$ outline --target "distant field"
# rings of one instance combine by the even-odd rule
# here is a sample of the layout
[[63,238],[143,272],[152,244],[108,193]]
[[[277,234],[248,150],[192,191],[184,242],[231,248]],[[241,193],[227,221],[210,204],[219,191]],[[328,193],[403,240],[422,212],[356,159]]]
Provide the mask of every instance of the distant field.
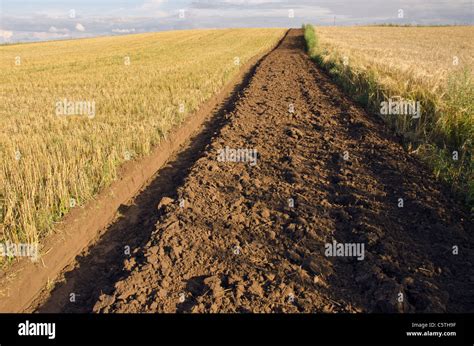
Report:
[[311,53],[319,63],[329,71],[350,94],[374,111],[379,112],[381,102],[397,96],[414,101],[420,101],[422,111],[420,119],[392,115],[384,118],[409,141],[409,150],[414,150],[433,167],[435,174],[452,185],[455,189],[466,197],[469,204],[474,202],[473,152],[474,148],[474,39],[474,26],[454,27],[314,27],[315,35],[310,34],[312,27],[306,26],[306,37],[312,36]]
[[98,191],[116,178],[117,169],[124,161],[148,154],[173,127],[178,125],[201,104],[222,88],[239,70],[238,62],[243,64],[257,54],[271,47],[282,37],[284,29],[240,29],[236,30],[206,30],[184,31],[4,46],[0,46],[0,115],[1,119],[0,142],[0,197],[3,228],[0,232],[0,241],[25,242],[38,242],[70,208],[91,199]]
[[[423,85],[433,91],[443,92],[446,88],[446,83],[449,77],[453,72],[466,68],[474,69],[474,26],[467,27],[315,27],[321,48],[330,51],[336,51],[340,54],[350,57],[348,62],[355,65],[359,68],[374,68],[384,75],[388,82],[397,83],[403,79],[414,81]],[[454,63],[455,57],[459,58],[458,63]]]

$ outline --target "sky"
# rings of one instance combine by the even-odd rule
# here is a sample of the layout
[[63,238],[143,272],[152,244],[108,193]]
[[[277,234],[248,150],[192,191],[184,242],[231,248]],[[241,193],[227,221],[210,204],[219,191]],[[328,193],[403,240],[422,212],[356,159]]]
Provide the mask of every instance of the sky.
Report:
[[119,35],[170,30],[201,28],[256,27],[300,27],[303,22],[318,25],[356,25],[390,23],[430,25],[435,24],[474,24],[474,0],[0,0],[0,43],[8,43],[65,39],[110,35]]

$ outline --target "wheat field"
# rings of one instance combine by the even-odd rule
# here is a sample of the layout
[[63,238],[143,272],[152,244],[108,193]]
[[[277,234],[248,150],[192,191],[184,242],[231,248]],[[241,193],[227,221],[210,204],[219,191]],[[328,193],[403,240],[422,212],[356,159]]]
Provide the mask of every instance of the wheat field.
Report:
[[272,47],[284,34],[284,29],[227,29],[223,30],[194,30],[51,42],[0,46],[0,115],[2,124],[0,132],[0,193],[2,225],[0,241],[38,243],[54,228],[54,224],[74,206],[84,204],[117,177],[117,169],[123,162],[148,154],[173,127],[177,126],[201,104],[219,91],[237,72],[240,66],[254,56]]
[[357,68],[374,69],[380,72],[387,83],[397,84],[404,79],[408,82],[420,84],[431,91],[443,93],[450,74],[464,68],[474,68],[474,26],[444,27],[372,27],[315,27],[321,48],[343,56],[348,56],[348,64],[354,64]]
[[422,116],[415,120],[408,117],[384,117],[395,130],[406,138],[408,149],[418,155],[432,167],[436,176],[449,184],[474,208],[474,166],[473,162],[474,138],[474,39],[474,26],[412,27],[383,26],[355,27],[313,27],[309,25],[306,29],[306,38],[313,57],[351,94],[359,101],[375,112],[379,112],[381,102],[393,97],[399,97],[420,102],[422,106]]

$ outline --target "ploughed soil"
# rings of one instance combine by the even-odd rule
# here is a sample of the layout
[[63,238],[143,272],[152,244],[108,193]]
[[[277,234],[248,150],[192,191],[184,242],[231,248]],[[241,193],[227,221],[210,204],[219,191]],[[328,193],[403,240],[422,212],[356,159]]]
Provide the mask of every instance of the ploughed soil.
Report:
[[[474,312],[474,226],[467,211],[433,176],[427,168],[404,150],[400,139],[392,135],[377,116],[368,114],[345,95],[306,55],[301,30],[290,30],[280,45],[263,59],[252,73],[247,84],[196,140],[194,147],[179,155],[155,177],[155,181],[127,206],[99,243],[81,256],[37,311],[93,312]],[[228,147],[228,155],[235,149],[257,149],[256,163],[248,156],[219,158],[220,150]],[[358,253],[340,253],[329,257],[326,245],[335,243],[365,251]],[[77,294],[77,300],[70,301],[71,293]],[[114,233],[123,235],[114,240]]]

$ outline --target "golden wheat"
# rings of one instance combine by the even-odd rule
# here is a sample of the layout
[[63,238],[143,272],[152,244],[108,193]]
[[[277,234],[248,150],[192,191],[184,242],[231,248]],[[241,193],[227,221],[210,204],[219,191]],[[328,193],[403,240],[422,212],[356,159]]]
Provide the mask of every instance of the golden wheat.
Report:
[[370,69],[378,71],[386,83],[397,84],[417,83],[433,92],[444,92],[448,76],[453,72],[460,69],[474,67],[474,26],[457,27],[315,27],[321,48],[347,58],[347,62],[352,66],[363,69]]
[[[3,223],[0,240],[34,243],[40,241],[53,227],[54,222],[60,219],[75,204],[79,205],[89,200],[100,190],[116,178],[117,168],[126,160],[148,154],[173,127],[178,125],[202,103],[220,90],[237,72],[240,65],[274,45],[284,33],[284,29],[227,29],[223,30],[195,30],[99,38],[4,46],[0,46],[0,115],[2,125],[0,135],[0,195]],[[75,115],[58,115],[58,102],[88,102],[95,105],[95,112]]]

